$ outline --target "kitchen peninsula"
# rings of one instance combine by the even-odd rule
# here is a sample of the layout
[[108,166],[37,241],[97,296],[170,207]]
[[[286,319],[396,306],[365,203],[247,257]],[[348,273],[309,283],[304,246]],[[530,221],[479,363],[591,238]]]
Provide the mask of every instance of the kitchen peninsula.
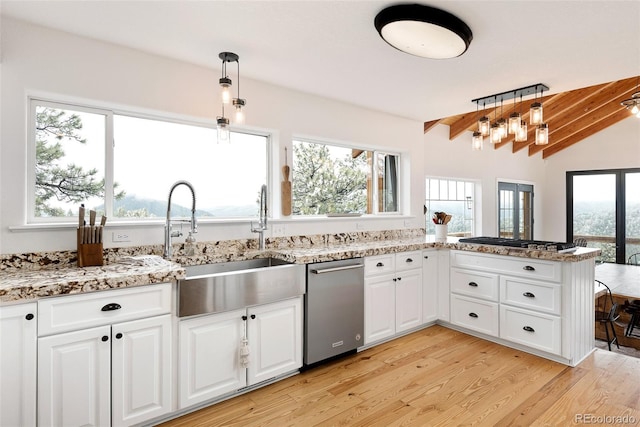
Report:
[[[365,341],[361,350],[438,323],[444,326],[569,365],[575,366],[593,350],[593,282],[594,260],[599,250],[580,248],[567,253],[463,243],[454,239],[442,244],[418,230],[414,232],[382,232],[289,237],[268,241],[267,250],[256,250],[254,240],[198,243],[195,257],[184,257],[181,245],[176,245],[175,257],[156,266],[137,266],[120,263],[119,257],[158,253],[162,248],[151,247],[105,250],[107,265],[101,267],[75,268],[73,252],[3,256],[0,277],[0,312],[4,324],[12,326],[14,333],[5,336],[23,343],[20,366],[33,381],[31,390],[18,387],[14,405],[35,404],[35,379],[37,365],[38,393],[48,377],[47,370],[41,359],[58,344],[57,338],[100,329],[99,335],[111,342],[112,371],[96,373],[96,378],[106,374],[112,379],[111,389],[113,404],[132,391],[135,378],[129,382],[129,389],[118,382],[120,365],[128,366],[125,354],[118,353],[119,345],[147,342],[145,356],[158,361],[163,380],[157,382],[168,388],[148,394],[162,397],[161,401],[153,402],[152,409],[127,414],[124,408],[114,407],[110,422],[126,424],[164,419],[176,411],[183,412],[272,382],[297,372],[302,363],[289,368],[287,374],[255,384],[236,388],[198,403],[176,404],[181,379],[185,377],[177,348],[181,341],[176,313],[175,288],[177,281],[184,279],[186,266],[271,257],[297,265],[354,258],[374,259],[392,254],[415,254],[422,256],[419,322],[409,329],[396,331],[378,340]],[[84,320],[82,308],[88,297],[103,308],[102,314]],[[116,307],[121,297],[138,311],[122,319]],[[66,306],[71,307],[71,316],[63,321],[56,316],[64,312]],[[237,354],[238,345],[232,345],[230,354]],[[49,412],[39,406],[37,411]],[[19,312],[14,317],[5,314]]]

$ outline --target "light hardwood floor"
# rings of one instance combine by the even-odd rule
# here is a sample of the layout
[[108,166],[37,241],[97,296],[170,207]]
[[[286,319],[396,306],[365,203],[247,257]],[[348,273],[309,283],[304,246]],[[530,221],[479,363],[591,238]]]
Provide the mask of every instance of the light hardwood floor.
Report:
[[640,425],[640,360],[598,349],[578,366],[572,368],[439,326],[434,326],[365,351],[314,368],[274,384],[164,423],[162,427],[227,426],[441,426],[465,425],[486,426],[559,426],[587,424],[602,421],[595,425]]

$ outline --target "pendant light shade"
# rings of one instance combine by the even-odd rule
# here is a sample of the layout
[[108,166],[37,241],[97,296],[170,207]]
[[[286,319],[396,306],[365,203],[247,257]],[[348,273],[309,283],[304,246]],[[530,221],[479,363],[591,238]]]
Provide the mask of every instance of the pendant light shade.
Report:
[[468,49],[473,37],[471,30],[464,22],[455,16],[445,11],[424,5],[416,4],[401,4],[388,7],[379,12],[374,20],[375,28],[383,39],[390,45],[399,50],[416,56],[433,59],[444,59],[457,57],[461,55]]
[[[234,123],[239,124],[244,124],[245,120],[244,106],[246,105],[246,100],[240,98],[239,56],[231,52],[220,52],[219,57],[222,61],[222,75],[219,81],[221,87],[222,107],[222,115],[217,117],[217,138],[218,142],[225,142],[229,141],[230,132],[229,127],[230,120],[225,115],[224,107],[228,104],[232,104],[235,110],[234,119]],[[237,66],[237,98],[233,98],[231,93],[232,81],[227,74],[227,62],[236,62]]]
[[486,116],[482,116],[478,121],[478,130],[482,135],[483,136],[488,136],[490,131],[490,121],[488,117]]
[[546,145],[549,143],[548,126],[546,123],[542,123],[536,128],[535,145]]
[[229,128],[229,120],[223,116],[217,118],[217,138],[218,142],[228,142],[230,133]]
[[496,144],[496,143],[500,143],[502,139],[502,136],[500,128],[498,124],[499,123],[494,123],[491,127],[490,129],[490,133],[489,138],[491,143]]
[[542,104],[538,102],[535,102],[531,104],[530,111],[530,124],[533,125],[539,125],[543,123],[543,113]]
[[520,126],[521,122],[521,117],[519,113],[515,112],[510,115],[508,123],[508,133],[513,135],[517,134],[517,132]]
[[472,149],[475,151],[479,151],[483,149],[483,136],[480,131],[475,131],[474,133],[473,131],[472,142]]
[[527,125],[526,121],[522,120],[521,121],[520,126],[516,132],[515,137],[515,141],[518,142],[522,142],[527,141],[528,134],[527,131]]

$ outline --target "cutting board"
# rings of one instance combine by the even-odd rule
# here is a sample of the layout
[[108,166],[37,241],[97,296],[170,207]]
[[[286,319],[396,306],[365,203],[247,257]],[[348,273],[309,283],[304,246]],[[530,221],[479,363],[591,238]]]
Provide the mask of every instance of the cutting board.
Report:
[[292,212],[292,201],[291,186],[291,182],[289,178],[290,169],[288,165],[282,167],[283,176],[284,180],[281,184],[281,199],[282,205],[281,207],[283,216],[290,216]]

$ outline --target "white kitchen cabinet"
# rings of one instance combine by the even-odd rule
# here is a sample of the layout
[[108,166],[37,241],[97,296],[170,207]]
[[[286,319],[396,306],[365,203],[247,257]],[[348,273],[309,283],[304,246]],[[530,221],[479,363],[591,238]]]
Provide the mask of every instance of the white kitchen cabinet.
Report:
[[593,332],[594,316],[593,300],[594,258],[570,262],[551,261],[542,259],[486,254],[463,251],[451,251],[450,261],[451,265],[451,323],[470,333],[474,331],[496,338],[492,340],[572,366],[576,365],[593,351],[594,336]]
[[[149,285],[149,298],[143,298],[144,287],[45,299],[38,303],[39,312],[47,313],[39,323],[38,354],[38,424],[50,426],[85,425],[120,426],[136,424],[171,412],[171,314],[144,317],[145,313],[169,313],[171,284]],[[82,323],[73,319],[73,312],[86,314],[95,327],[76,330]]]
[[247,310],[248,318],[247,326],[251,352],[247,380],[248,385],[252,385],[300,368],[302,364],[303,332],[302,298],[296,298],[274,303],[252,307]]
[[438,250],[424,250],[422,253],[422,324],[433,322],[437,320],[437,310],[439,298],[438,285]]
[[107,426],[111,424],[110,355],[111,347],[110,326],[104,326],[56,335],[38,339],[38,424],[45,426]]
[[179,407],[184,408],[200,403],[247,386],[245,369],[240,366],[239,350],[244,332],[244,325],[243,316],[246,316],[246,310],[242,309],[223,313],[181,320],[179,328]]
[[36,302],[0,307],[0,426],[36,426],[36,409],[37,323],[36,317],[37,309]]
[[[181,409],[201,403],[295,370],[302,366],[303,328],[302,297],[232,311],[180,320],[179,337],[179,405]],[[248,368],[241,364],[240,351],[245,330],[250,353]]]
[[422,256],[420,250],[395,254],[394,256],[384,255],[365,258],[365,345],[387,338],[422,325]]

